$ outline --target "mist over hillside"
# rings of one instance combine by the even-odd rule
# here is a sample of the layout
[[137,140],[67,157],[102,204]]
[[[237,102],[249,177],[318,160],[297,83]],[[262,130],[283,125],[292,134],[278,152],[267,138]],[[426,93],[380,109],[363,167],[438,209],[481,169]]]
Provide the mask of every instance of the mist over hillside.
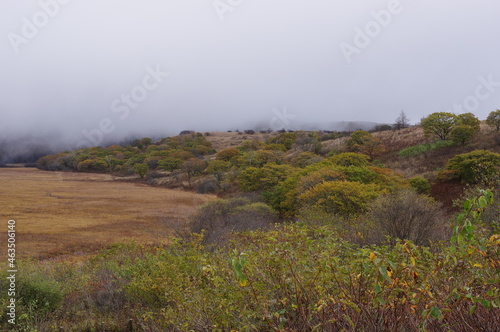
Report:
[[165,137],[186,129],[200,132],[258,128],[345,130],[333,125],[334,121],[361,121],[391,123],[402,109],[414,123],[432,112],[474,113],[482,120],[500,104],[499,46],[491,40],[490,31],[497,31],[500,3],[491,1],[480,6],[448,0],[438,2],[398,1],[371,1],[367,2],[278,0],[272,1],[150,1],[112,0],[104,2],[95,0],[77,1],[48,0],[44,1],[0,1],[0,34],[4,36],[0,54],[0,84],[2,95],[0,102],[0,139],[3,143],[3,160],[17,160],[33,153],[112,143],[132,137],[148,136]]
[[[140,132],[130,133],[125,136],[99,134],[96,128],[94,131],[88,131],[71,136],[60,133],[53,133],[43,136],[29,135],[13,138],[0,138],[0,163],[33,163],[41,157],[47,155],[67,151],[72,151],[83,147],[98,146],[107,146],[115,144],[124,145],[128,144],[134,140],[144,137],[151,137],[153,140],[170,136],[177,135],[179,131],[166,130],[163,134],[154,131],[148,132],[146,129]],[[272,129],[266,122],[260,122],[253,125],[227,126],[213,131],[243,131],[249,129],[258,131],[263,130],[269,130],[273,131],[282,130],[298,130],[313,131],[317,130],[336,131],[373,130],[379,123],[360,121],[345,121],[317,123],[312,122],[298,123],[285,123],[277,121]],[[187,130],[195,130],[203,132],[207,131],[199,128],[184,128]]]

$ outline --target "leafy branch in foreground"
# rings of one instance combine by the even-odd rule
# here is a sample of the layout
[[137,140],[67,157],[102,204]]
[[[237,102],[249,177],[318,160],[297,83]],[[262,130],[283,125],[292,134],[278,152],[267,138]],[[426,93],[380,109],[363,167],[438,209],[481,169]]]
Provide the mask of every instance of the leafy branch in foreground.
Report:
[[469,244],[474,245],[482,243],[481,238],[478,238],[475,233],[476,226],[475,225],[479,223],[484,212],[488,205],[493,204],[494,198],[491,190],[481,190],[480,195],[471,199],[465,200],[462,212],[458,215],[457,220],[459,225],[456,226],[453,231],[453,236],[451,240],[452,244],[458,246],[463,246]]

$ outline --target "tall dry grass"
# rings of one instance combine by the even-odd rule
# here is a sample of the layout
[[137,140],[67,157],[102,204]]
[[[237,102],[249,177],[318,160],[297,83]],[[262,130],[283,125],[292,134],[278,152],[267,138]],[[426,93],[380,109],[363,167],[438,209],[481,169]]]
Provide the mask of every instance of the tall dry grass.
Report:
[[[18,256],[52,256],[93,250],[118,242],[133,240],[142,243],[161,243],[165,241],[164,226],[159,220],[159,216],[173,216],[183,223],[202,204],[214,198],[210,195],[201,195],[190,192],[151,187],[143,184],[120,181],[107,174],[95,174],[48,172],[32,169],[23,169],[5,168],[0,170],[0,198],[1,202],[0,219],[5,220],[16,219]],[[2,244],[6,234],[6,229],[0,233]]]

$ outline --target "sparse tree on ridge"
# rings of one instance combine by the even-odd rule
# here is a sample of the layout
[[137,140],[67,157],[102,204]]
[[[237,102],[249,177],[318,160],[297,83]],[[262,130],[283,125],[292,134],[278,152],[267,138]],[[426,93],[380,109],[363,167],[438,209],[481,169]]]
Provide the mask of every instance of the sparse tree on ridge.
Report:
[[409,121],[410,121],[407,117],[404,111],[402,110],[400,113],[400,114],[396,120],[394,125],[394,129],[398,130],[402,129],[410,127],[409,126]]

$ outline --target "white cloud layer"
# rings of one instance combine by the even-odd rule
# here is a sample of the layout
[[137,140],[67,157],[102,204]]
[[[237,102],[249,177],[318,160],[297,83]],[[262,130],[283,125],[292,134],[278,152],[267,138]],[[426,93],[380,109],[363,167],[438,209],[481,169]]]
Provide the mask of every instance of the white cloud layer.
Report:
[[[500,108],[500,49],[497,38],[500,1],[434,1],[270,0],[51,0],[29,1],[5,0],[0,3],[0,138],[33,134],[59,133],[71,145],[86,139],[85,133],[99,128],[103,119],[110,119],[113,129],[106,138],[122,138],[131,135],[165,136],[183,129],[208,130],[245,129],[257,123],[269,124],[275,116],[272,109],[285,107],[296,123],[347,121],[393,122],[403,108],[413,123],[431,112],[455,110],[457,105],[483,119],[493,110]],[[149,68],[158,68],[170,75],[153,89],[140,90]],[[465,100],[474,95],[481,80],[491,77],[493,91],[477,103]],[[128,105],[128,115],[114,111],[113,103],[129,95],[135,107]]]

